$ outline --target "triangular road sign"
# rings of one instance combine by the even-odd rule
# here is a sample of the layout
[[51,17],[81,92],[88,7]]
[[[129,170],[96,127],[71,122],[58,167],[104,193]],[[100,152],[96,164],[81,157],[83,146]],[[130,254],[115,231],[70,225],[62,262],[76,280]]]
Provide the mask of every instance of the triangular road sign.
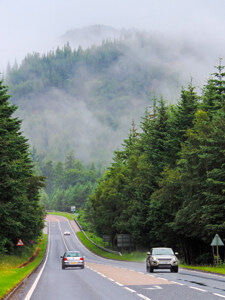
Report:
[[211,244],[211,246],[224,246],[224,244],[222,240],[221,239],[218,234],[216,234]]
[[24,246],[24,244],[22,240],[20,239],[19,238],[17,245],[18,246]]

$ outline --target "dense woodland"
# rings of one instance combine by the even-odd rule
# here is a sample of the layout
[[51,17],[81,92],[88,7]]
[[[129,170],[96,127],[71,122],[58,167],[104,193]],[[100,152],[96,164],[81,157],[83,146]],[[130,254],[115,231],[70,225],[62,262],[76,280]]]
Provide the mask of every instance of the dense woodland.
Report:
[[8,94],[7,88],[0,80],[0,168],[0,218],[1,222],[0,231],[0,253],[9,252],[15,250],[17,242],[21,238],[26,247],[31,245],[31,241],[36,239],[41,236],[41,230],[44,225],[44,217],[45,213],[43,208],[39,205],[39,191],[44,185],[44,177],[35,175],[33,171],[33,166],[29,151],[29,146],[27,141],[21,133],[21,121],[17,118],[13,117],[13,114],[17,109],[15,105],[11,105],[9,101],[10,96]]
[[210,244],[216,232],[225,240],[225,199],[224,195],[225,189],[225,94],[224,67],[219,65],[212,77],[204,87],[202,95],[198,96],[191,82],[187,89],[182,89],[180,99],[177,105],[167,105],[163,98],[154,100],[154,106],[150,112],[147,108],[141,122],[141,131],[137,130],[134,123],[127,139],[124,140],[123,149],[115,152],[113,163],[101,180],[95,191],[89,198],[86,209],[88,217],[99,235],[109,234],[113,237],[118,233],[130,233],[135,239],[138,246],[169,246],[178,249],[188,263],[203,263],[212,262],[212,256]]
[[93,191],[97,184],[97,180],[100,176],[93,163],[86,167],[80,161],[75,158],[73,151],[70,152],[66,155],[65,162],[59,161],[55,163],[51,160],[44,160],[33,148],[31,155],[35,166],[34,169],[36,173],[46,178],[45,186],[42,190],[40,203],[46,210],[67,211],[71,211],[71,206],[76,206],[76,209],[84,208],[86,202],[89,196]]

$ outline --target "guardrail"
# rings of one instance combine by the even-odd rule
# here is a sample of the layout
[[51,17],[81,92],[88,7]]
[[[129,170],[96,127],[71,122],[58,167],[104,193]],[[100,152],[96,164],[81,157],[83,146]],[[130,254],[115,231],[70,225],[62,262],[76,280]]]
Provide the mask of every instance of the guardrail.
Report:
[[116,254],[120,256],[122,256],[121,252],[115,251],[108,249],[105,248],[99,245],[94,242],[87,236],[85,232],[82,228],[78,221],[74,218],[73,218],[75,222],[81,231],[90,242],[100,249],[109,253]]

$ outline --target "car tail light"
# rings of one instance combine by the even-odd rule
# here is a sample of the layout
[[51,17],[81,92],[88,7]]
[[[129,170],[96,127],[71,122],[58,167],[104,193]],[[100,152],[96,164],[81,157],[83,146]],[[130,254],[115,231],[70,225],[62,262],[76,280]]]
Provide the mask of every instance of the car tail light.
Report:
[[67,258],[64,258],[64,261],[67,261]]
[[83,257],[81,257],[80,260],[83,261]]

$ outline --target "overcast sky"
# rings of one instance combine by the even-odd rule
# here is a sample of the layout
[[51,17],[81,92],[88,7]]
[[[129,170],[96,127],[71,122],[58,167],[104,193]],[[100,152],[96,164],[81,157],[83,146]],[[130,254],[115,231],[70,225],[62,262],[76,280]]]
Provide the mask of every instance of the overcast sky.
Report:
[[215,55],[224,57],[225,35],[225,0],[0,0],[0,72],[4,71],[8,62],[14,63],[15,59],[19,62],[27,53],[40,52],[47,52],[56,48],[59,37],[68,30],[98,24],[110,26],[114,27],[118,29],[124,28],[126,29],[133,28],[171,35],[179,37],[192,37],[193,42],[205,41],[214,49]]

